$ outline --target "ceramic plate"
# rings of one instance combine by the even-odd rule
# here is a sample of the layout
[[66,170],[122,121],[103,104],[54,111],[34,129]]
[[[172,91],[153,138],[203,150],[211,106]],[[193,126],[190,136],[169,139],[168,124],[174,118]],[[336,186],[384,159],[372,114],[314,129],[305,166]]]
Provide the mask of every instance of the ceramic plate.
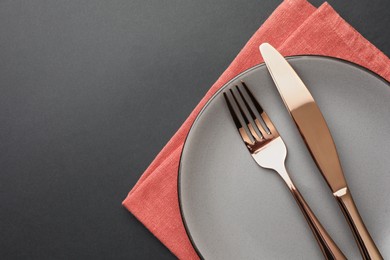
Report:
[[[186,140],[181,159],[179,174],[179,195],[181,210],[187,231],[193,244],[201,257],[209,259],[324,259],[304,218],[289,191],[280,177],[272,171],[260,168],[251,157],[239,135],[225,103],[222,92],[244,80],[268,114],[286,143],[288,152],[286,164],[293,180],[321,222],[349,259],[360,259],[360,255],[350,230],[335,200],[305,146],[277,91],[264,63],[244,72],[224,86],[206,105],[195,121]],[[300,56],[288,58],[291,64],[306,84],[323,112],[336,144],[346,179],[366,225],[385,259],[390,257],[390,93],[389,83],[378,76],[358,66],[341,60],[317,56]]]

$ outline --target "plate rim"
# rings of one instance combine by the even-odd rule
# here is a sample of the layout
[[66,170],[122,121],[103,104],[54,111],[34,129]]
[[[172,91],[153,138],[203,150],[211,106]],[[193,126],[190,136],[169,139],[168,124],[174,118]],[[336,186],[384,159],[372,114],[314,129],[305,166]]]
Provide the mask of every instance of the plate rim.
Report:
[[[245,70],[238,74],[220,87],[210,98],[204,105],[196,116],[189,129],[184,141],[182,149],[180,153],[179,164],[178,168],[177,181],[177,189],[180,215],[187,235],[193,248],[201,259],[205,259],[196,245],[186,221],[183,210],[181,191],[182,162],[183,155],[185,147],[187,143],[188,136],[189,136],[195,124],[208,106],[220,92],[221,92],[232,82],[236,80],[240,77],[256,69],[267,65],[263,62]],[[361,65],[345,59],[323,55],[306,54],[304,55],[293,55],[283,57],[287,60],[293,60],[302,58],[311,57],[323,58],[344,63],[358,68],[370,74],[384,82],[390,89],[390,82],[380,75],[365,67]]]

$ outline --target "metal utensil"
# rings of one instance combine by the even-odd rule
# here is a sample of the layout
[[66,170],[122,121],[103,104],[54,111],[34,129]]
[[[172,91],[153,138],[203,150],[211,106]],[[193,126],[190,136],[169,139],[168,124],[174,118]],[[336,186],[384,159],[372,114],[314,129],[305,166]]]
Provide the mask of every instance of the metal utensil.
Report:
[[268,43],[265,43],[260,46],[260,50],[269,71],[287,108],[316,163],[338,203],[353,233],[362,255],[364,259],[383,259],[378,249],[365,226],[354,202],[344,176],[334,142],[325,120],[320,110],[312,96],[305,85],[290,65],[281,54]]
[[[282,178],[287,185],[297,203],[306,219],[326,259],[346,259],[341,251],[324,228],[311,210],[298,190],[293,183],[285,167],[285,159],[287,154],[287,150],[284,142],[270,119],[257,101],[244,82],[241,83],[246,91],[242,92],[240,88],[236,85],[236,95],[230,88],[230,94],[239,113],[237,114],[226,92],[223,94],[234,122],[244,142],[255,161],[262,167],[276,171]],[[242,117],[246,125],[241,124],[239,117]],[[251,119],[249,119],[243,108],[248,111]],[[248,103],[248,96],[252,106]],[[237,97],[237,92],[240,97]],[[239,98],[242,102],[240,104]],[[244,106],[241,105],[243,102]]]

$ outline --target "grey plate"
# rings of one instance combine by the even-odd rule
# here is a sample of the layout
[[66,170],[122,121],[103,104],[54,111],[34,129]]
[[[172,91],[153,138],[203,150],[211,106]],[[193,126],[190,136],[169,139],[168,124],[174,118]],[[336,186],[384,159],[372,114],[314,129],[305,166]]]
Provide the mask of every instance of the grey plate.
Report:
[[[323,259],[322,255],[307,224],[284,183],[274,172],[260,168],[253,160],[242,141],[230,116],[220,90],[207,104],[195,121],[186,140],[181,159],[179,178],[179,196],[181,209],[186,228],[193,244],[201,256],[207,259]],[[390,257],[390,94],[389,83],[368,71],[350,63],[326,57],[312,56],[291,57],[289,61],[306,84],[316,100],[326,119],[335,141],[346,177],[364,221],[385,259]],[[260,65],[243,73],[224,86],[222,90],[245,81],[270,117],[286,143],[288,151],[287,166],[295,183],[319,219],[349,259],[359,259],[360,255],[349,228],[330,191],[311,158],[264,65]]]

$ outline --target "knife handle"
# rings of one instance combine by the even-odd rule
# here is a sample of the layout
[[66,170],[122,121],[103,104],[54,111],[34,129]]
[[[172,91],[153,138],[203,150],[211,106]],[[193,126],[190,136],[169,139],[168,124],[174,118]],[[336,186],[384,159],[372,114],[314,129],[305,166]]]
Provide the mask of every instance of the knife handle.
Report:
[[351,229],[355,239],[357,243],[363,259],[368,260],[382,260],[383,258],[365,226],[363,221],[354,202],[351,194],[348,188],[345,188],[334,194],[338,203],[341,208],[344,215]]
[[321,250],[324,255],[325,259],[330,260],[343,260],[347,259],[327,232],[310,208],[297,188],[296,188],[285,169],[278,172],[285,182],[289,188],[293,196],[302,212],[308,223],[319,245]]

